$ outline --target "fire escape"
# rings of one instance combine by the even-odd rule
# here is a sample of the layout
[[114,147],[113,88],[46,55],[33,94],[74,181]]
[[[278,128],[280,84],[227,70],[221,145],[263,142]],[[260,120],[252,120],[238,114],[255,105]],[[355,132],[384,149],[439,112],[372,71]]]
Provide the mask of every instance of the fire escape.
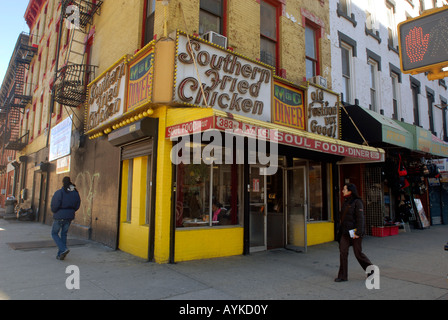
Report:
[[28,70],[32,59],[37,52],[37,48],[29,45],[29,35],[22,33],[19,37],[8,68],[0,93],[0,122],[1,126],[0,139],[0,143],[3,143],[2,157],[5,150],[10,150],[19,151],[26,147],[28,140],[28,133],[22,135],[20,123],[24,108],[32,101],[31,86],[26,83],[26,70]]
[[[62,0],[61,13],[61,21],[66,20],[70,26],[70,41],[68,50],[67,50],[63,64],[59,68],[59,60],[55,66],[58,68],[54,85],[54,101],[65,106],[76,108],[85,102],[87,94],[87,86],[95,77],[95,72],[96,66],[89,65],[86,56],[87,41],[89,37],[94,14],[98,14],[103,1],[99,0]],[[61,40],[63,23],[61,23],[59,35],[59,44]]]

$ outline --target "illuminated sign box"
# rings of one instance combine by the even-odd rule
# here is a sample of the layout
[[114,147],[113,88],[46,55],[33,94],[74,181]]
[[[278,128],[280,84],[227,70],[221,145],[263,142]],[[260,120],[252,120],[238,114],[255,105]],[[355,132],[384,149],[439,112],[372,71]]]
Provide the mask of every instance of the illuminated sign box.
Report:
[[432,10],[416,18],[410,19],[399,24],[398,29],[401,64],[401,68],[404,73],[420,73],[428,71],[439,71],[444,67],[448,67],[448,8],[446,8]]

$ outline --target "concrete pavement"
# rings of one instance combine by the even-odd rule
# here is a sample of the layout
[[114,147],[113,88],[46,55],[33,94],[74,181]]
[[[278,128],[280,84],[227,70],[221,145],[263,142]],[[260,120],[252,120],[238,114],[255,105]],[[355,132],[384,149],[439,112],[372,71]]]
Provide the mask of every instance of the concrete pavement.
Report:
[[[365,282],[366,276],[355,259],[351,248],[349,259],[349,282],[334,283],[339,265],[338,243],[330,243],[309,248],[308,254],[298,253],[282,249],[242,256],[187,262],[171,265],[161,265],[149,263],[120,251],[115,251],[100,244],[90,241],[83,245],[72,247],[70,253],[64,261],[55,260],[56,248],[42,248],[30,250],[13,250],[8,243],[34,241],[51,240],[50,227],[43,224],[0,219],[0,300],[135,300],[187,300],[191,301],[216,300],[222,301],[249,300],[448,300],[448,252],[443,249],[448,240],[448,226],[434,226],[426,230],[414,230],[410,233],[401,233],[397,236],[381,238],[366,237],[363,243],[364,252],[380,269],[380,289],[367,290]],[[73,265],[78,268],[80,289],[66,287],[66,283],[75,284],[73,271],[66,273],[68,267]]]

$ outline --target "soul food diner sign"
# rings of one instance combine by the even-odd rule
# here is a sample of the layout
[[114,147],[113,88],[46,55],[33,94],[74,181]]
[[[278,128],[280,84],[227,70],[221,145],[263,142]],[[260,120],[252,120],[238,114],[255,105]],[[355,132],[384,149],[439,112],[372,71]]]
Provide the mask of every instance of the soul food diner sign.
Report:
[[[271,122],[271,109],[273,74],[272,70],[264,65],[249,60],[240,56],[197,39],[191,39],[191,51],[186,34],[179,33],[176,59],[175,102],[193,106],[208,106],[219,110],[268,122]],[[202,82],[204,91],[199,87]]]

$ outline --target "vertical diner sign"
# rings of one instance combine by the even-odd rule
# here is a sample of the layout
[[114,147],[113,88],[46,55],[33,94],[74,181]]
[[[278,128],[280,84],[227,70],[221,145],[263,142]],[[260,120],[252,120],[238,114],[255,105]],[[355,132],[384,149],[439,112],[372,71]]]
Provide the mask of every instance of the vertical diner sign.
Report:
[[151,101],[152,97],[153,65],[154,67],[154,46],[152,45],[147,48],[143,49],[141,53],[138,53],[134,60],[129,63],[129,77],[127,101],[127,111],[133,110],[145,105]]
[[289,127],[300,130],[306,130],[306,114],[304,102],[304,95],[303,90],[297,89],[289,85],[284,84],[278,81],[274,81],[274,100],[272,114],[272,119],[273,123]]

